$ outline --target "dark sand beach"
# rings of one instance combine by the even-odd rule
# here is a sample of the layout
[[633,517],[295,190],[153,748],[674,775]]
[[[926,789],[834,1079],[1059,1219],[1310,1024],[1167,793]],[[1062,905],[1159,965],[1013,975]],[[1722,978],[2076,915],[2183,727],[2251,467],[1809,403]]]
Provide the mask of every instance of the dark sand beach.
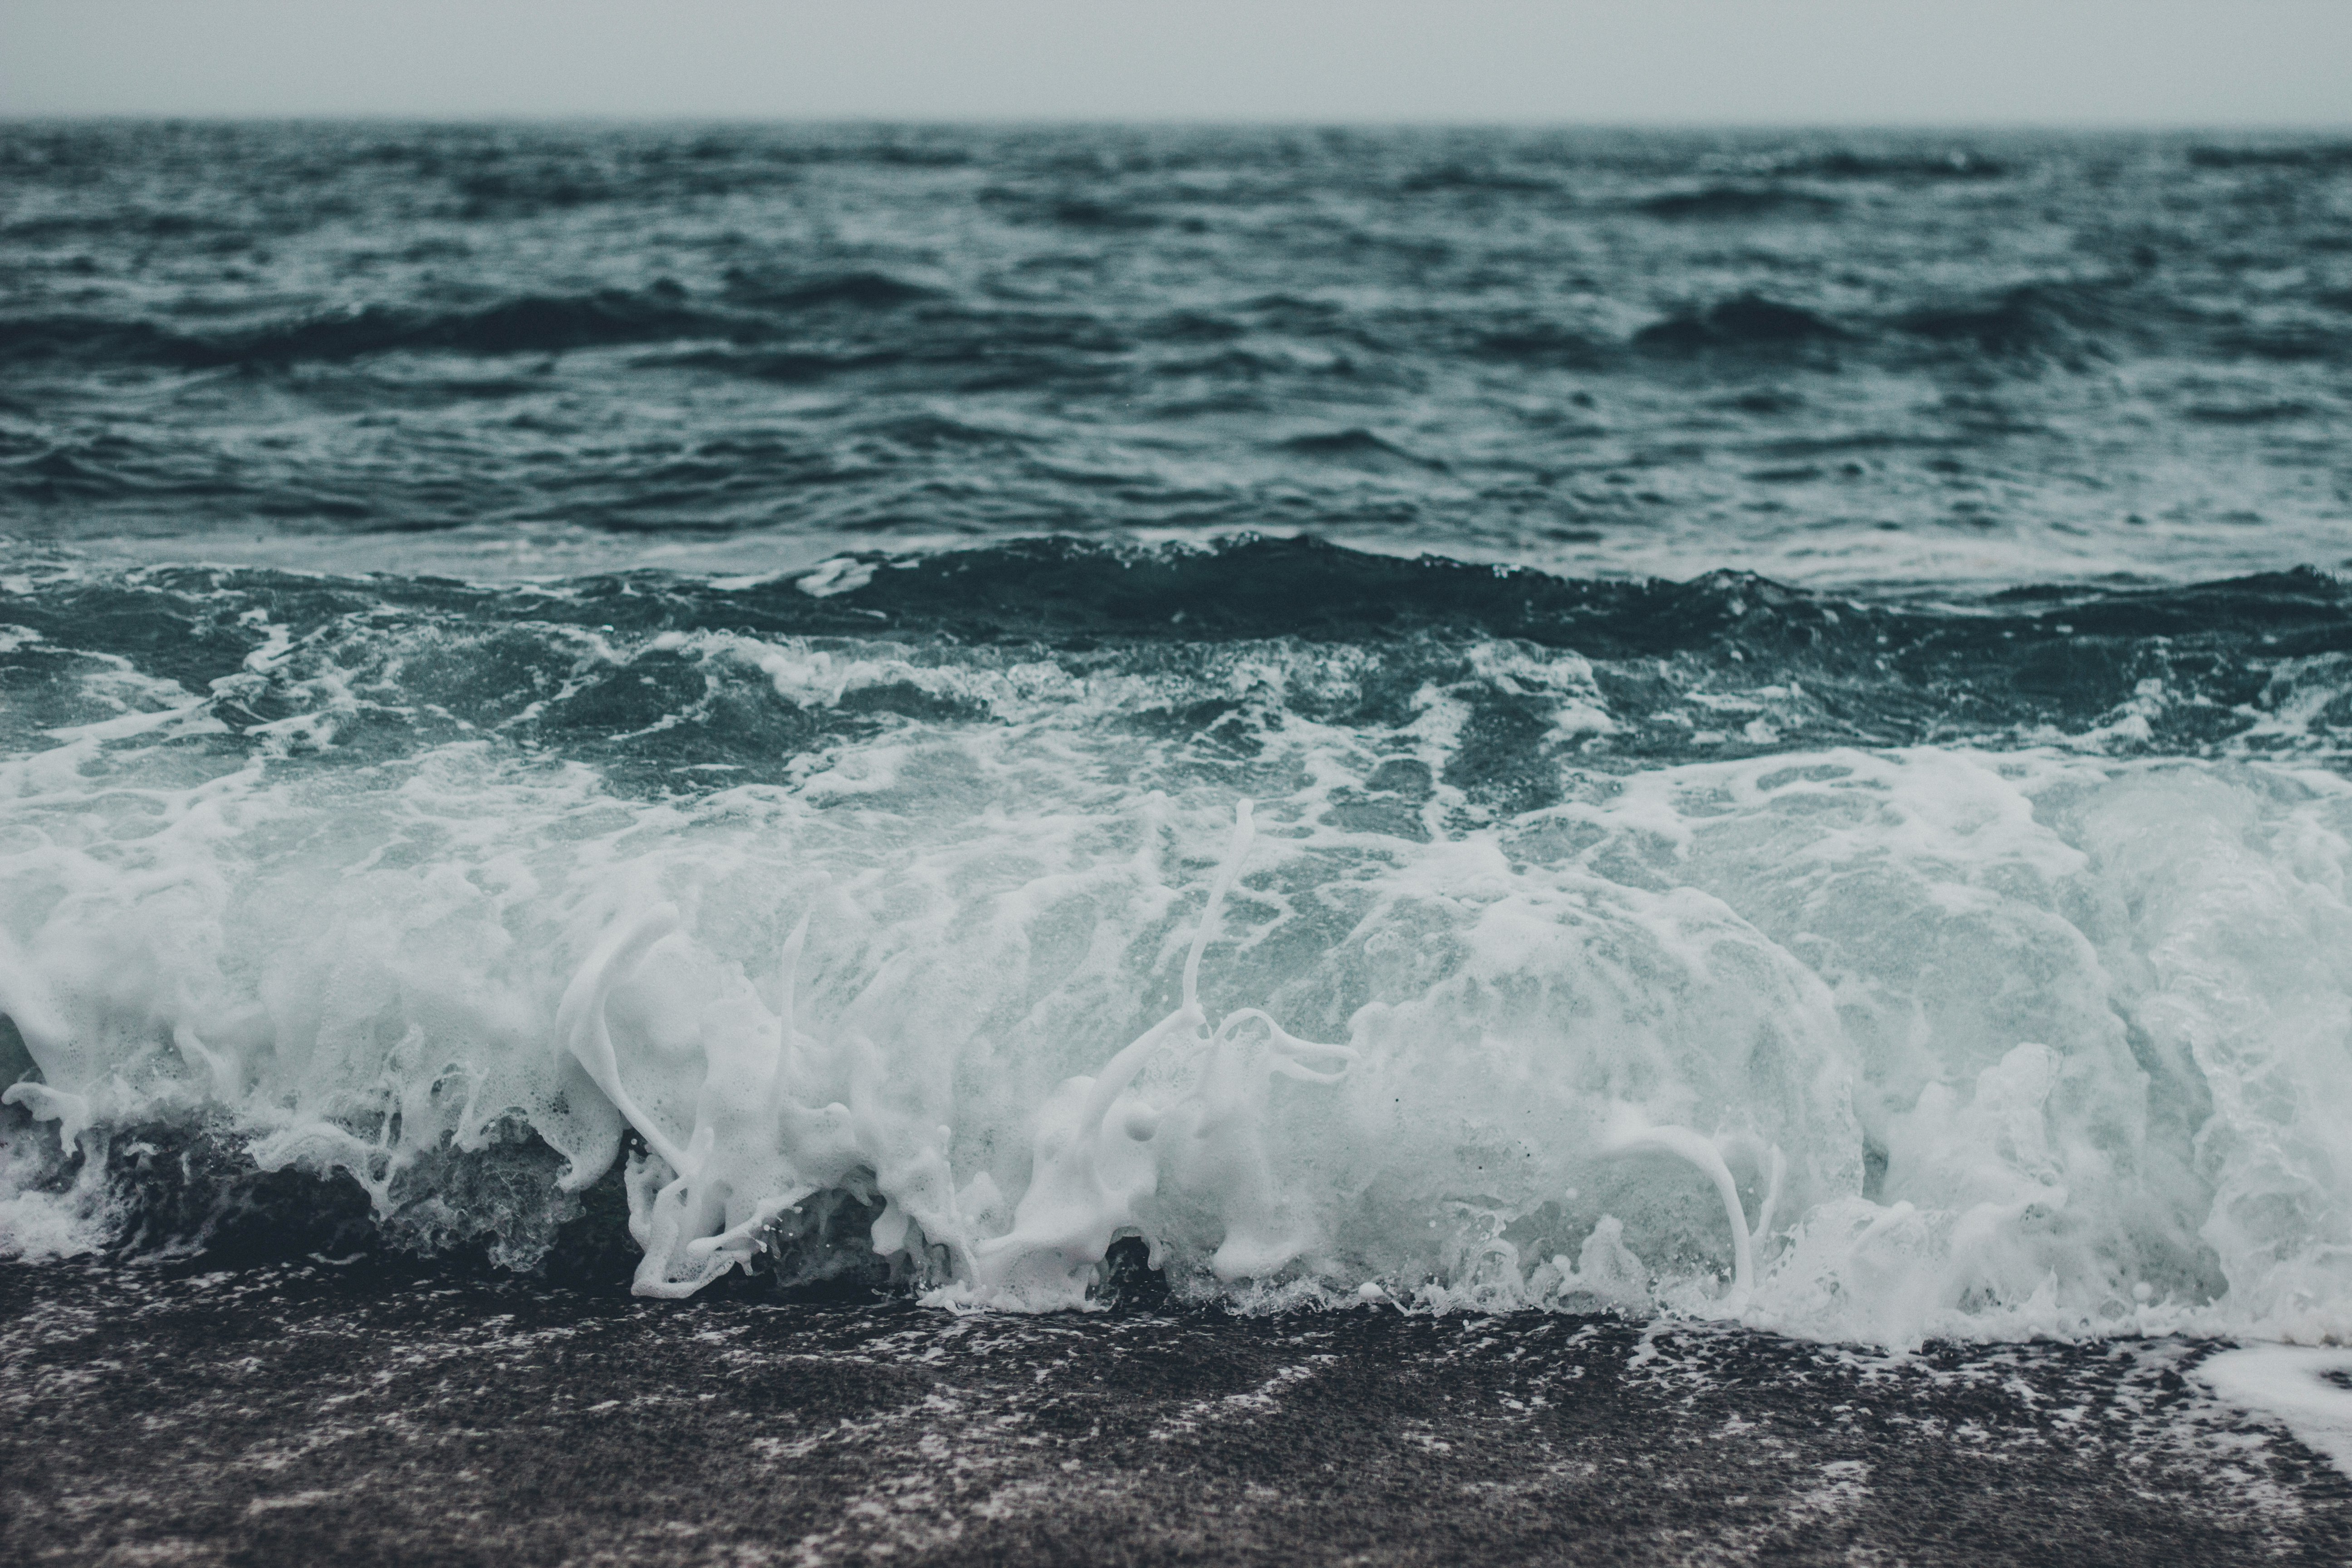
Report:
[[1,1271],[5,1506],[12,1561],[32,1563],[1623,1563],[2007,1564],[2342,1563],[2352,1552],[2352,1483],[2274,1426],[2214,1405],[2193,1376],[2206,1348],[2172,1341],[1955,1348],[1885,1357],[1737,1331],[1538,1314],[1407,1316],[1387,1308],[1255,1318],[1118,1312],[1032,1319],[956,1315],[897,1304],[655,1303],[500,1282],[297,1267],[228,1275],[65,1267]]

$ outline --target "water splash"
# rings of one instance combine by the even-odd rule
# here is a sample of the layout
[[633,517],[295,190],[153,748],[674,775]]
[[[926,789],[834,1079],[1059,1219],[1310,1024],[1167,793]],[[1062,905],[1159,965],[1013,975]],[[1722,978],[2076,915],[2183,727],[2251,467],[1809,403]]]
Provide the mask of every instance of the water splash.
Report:
[[[812,1106],[793,1095],[811,1055],[836,1055],[870,1067],[877,1056],[871,1042],[854,1033],[823,1043],[798,1029],[793,998],[810,917],[796,924],[779,964],[780,1005],[772,1016],[744,999],[704,1009],[697,1035],[706,1066],[688,1130],[677,1131],[642,1106],[627,1087],[607,1015],[612,994],[680,923],[675,907],[661,904],[609,933],[568,986],[557,1017],[558,1037],[646,1145],[627,1173],[632,1234],[645,1253],[633,1288],[643,1296],[685,1297],[768,1248],[768,1227],[819,1191],[867,1184],[887,1200],[870,1234],[877,1254],[905,1256],[914,1273],[944,1272],[929,1295],[934,1302],[1039,1310],[1086,1305],[1111,1241],[1148,1226],[1150,1200],[1171,1186],[1209,1207],[1223,1234],[1208,1261],[1221,1280],[1276,1274],[1313,1239],[1285,1215],[1264,1149],[1263,1088],[1269,1072],[1314,1083],[1336,1083],[1358,1053],[1295,1037],[1258,1007],[1235,1009],[1211,1029],[1198,994],[1202,958],[1256,831],[1246,800],[1185,956],[1181,1005],[1090,1075],[1066,1079],[1038,1115],[1029,1182],[1004,1233],[987,1235],[957,1193],[947,1152],[955,1130],[919,1128],[881,1108],[878,1095]],[[1155,1058],[1168,1058],[1191,1084],[1161,1105],[1135,1091],[1137,1077]],[[599,1173],[575,1164],[565,1184],[576,1189]]]

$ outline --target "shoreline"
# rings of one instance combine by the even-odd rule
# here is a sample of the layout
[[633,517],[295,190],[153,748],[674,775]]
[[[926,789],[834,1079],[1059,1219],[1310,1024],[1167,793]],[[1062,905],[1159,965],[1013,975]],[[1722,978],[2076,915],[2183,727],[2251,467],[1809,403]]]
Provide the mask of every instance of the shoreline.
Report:
[[1549,1315],[1411,1317],[1378,1308],[1243,1319],[1216,1313],[959,1317],[904,1304],[658,1303],[513,1280],[300,1266],[203,1274],[180,1266],[0,1265],[6,1492],[12,1553],[23,1563],[1419,1563],[1464,1562],[2341,1563],[2352,1550],[2352,1481],[2273,1422],[2221,1406],[2192,1374],[2222,1344],[2162,1340],[1976,1346],[1937,1344],[1901,1358],[1711,1327]]

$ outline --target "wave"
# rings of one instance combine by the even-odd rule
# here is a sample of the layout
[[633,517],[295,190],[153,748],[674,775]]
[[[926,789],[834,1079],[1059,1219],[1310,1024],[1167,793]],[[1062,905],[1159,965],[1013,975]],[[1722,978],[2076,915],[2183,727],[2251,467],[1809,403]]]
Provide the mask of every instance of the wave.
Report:
[[2284,363],[2338,361],[2352,345],[2352,335],[2334,324],[2306,321],[2258,328],[2224,331],[2215,334],[2215,347],[2232,354]]
[[1639,330],[1633,338],[1636,347],[1681,353],[1719,349],[1771,350],[1800,346],[1808,347],[1851,339],[1848,330],[1816,313],[1754,294],[1743,294],[1698,310],[1679,313]]
[[1893,181],[1990,181],[2010,177],[2014,172],[2009,163],[1960,148],[1943,153],[1876,153],[1841,149],[1785,161],[1776,167],[1782,174],[1822,180]]
[[[909,310],[910,328],[866,337],[824,332],[804,347],[769,346],[791,335],[790,321],[769,317],[739,322],[729,334],[730,346],[655,352],[640,362],[649,368],[705,370],[758,380],[799,384],[861,374],[915,391],[975,393],[1058,388],[1075,394],[1096,391],[1136,344],[1121,328],[1086,312],[943,307]],[[880,314],[891,307],[867,303],[854,308],[858,314]]]
[[1181,1301],[1357,1300],[1678,1311],[1874,1342],[2142,1329],[2346,1332],[2352,1199],[2330,1155],[2342,1120],[2352,801],[2334,737],[2352,729],[2352,623],[2341,584],[2313,573],[2146,592],[2037,589],[1958,605],[1859,604],[1724,574],[1686,584],[1603,584],[1261,540],[1210,550],[1116,551],[1051,541],[722,583],[648,574],[517,589],[188,569],[42,579],[10,590],[0,787],[0,1042],[14,1120],[0,1127],[0,1231],[16,1251],[385,1242],[538,1268],[628,1243],[640,1289],[677,1295],[736,1269],[1024,1310],[1081,1305],[1148,1269]]
[[1758,353],[1794,351],[1811,354],[1825,344],[1843,344],[1849,356],[1902,363],[1907,347],[1930,342],[1947,350],[1964,350],[1991,363],[2018,360],[2037,363],[2105,361],[2122,350],[2149,348],[2193,333],[2217,350],[2284,359],[2323,357],[2333,335],[2317,329],[2268,335],[2216,328],[2180,305],[2150,296],[2129,281],[2056,279],[2023,283],[1990,296],[1926,302],[1884,314],[1837,319],[1760,294],[1743,294],[1675,314],[1635,331],[1631,343],[1637,349],[1684,353],[1727,350]]
[[589,348],[733,335],[747,329],[745,321],[687,307],[683,289],[658,283],[641,292],[610,289],[572,296],[523,296],[469,311],[432,311],[380,306],[217,334],[184,333],[142,321],[79,315],[31,316],[0,320],[0,356],[27,360],[58,357],[121,359],[195,369],[347,360],[399,351],[496,355],[559,353]]
[[[541,1256],[605,1172],[621,1168],[641,1292],[678,1296],[780,1248],[816,1205],[861,1217],[871,1254],[935,1300],[1032,1310],[1085,1305],[1117,1239],[1135,1235],[1181,1296],[1666,1308],[1866,1341],[2188,1323],[2269,1331],[2343,1331],[2342,1192],[2325,1156],[2346,1107],[2337,1078],[2345,792],[2263,769],[2089,767],[2054,756],[1823,752],[1650,774],[1622,793],[1461,835],[1412,837],[1296,795],[1254,859],[1234,847],[1205,897],[1187,868],[1213,863],[1214,795],[1097,797],[1094,811],[942,812],[920,752],[852,764],[800,796],[736,792],[696,811],[618,812],[574,782],[493,777],[444,756],[407,799],[239,796],[245,831],[163,827],[143,849],[11,856],[12,906],[47,911],[0,962],[6,1014],[37,1074],[8,1091],[100,1172],[112,1129],[194,1115],[236,1130],[260,1171],[339,1171],[387,1215],[426,1215],[513,1263]],[[20,1188],[8,1213],[19,1247],[97,1223],[121,1197],[94,1183]],[[491,1184],[464,1158],[516,1143],[521,1123],[536,1137]],[[878,807],[898,825],[879,840],[856,822]]]
[[2318,411],[2308,404],[2288,401],[2274,402],[2227,403],[2200,403],[2189,405],[2181,410],[2181,416],[2195,423],[2224,425],[2255,425],[2303,420],[2314,416]]
[[[885,270],[809,271],[748,265],[731,267],[704,293],[662,279],[642,289],[515,295],[467,310],[376,302],[344,310],[268,316],[228,328],[69,308],[0,317],[0,361],[59,373],[117,363],[192,371],[358,365],[384,396],[415,393],[412,370],[373,364],[393,355],[521,356],[638,347],[619,369],[626,376],[692,375],[799,384],[862,377],[882,391],[981,393],[1059,390],[1074,397],[1148,395],[1151,385],[1180,376],[1246,384],[1269,374],[1307,376],[1368,389],[1414,384],[1441,367],[1488,375],[1542,370],[1583,371],[1636,387],[1675,359],[1709,353],[1789,358],[1818,374],[1864,367],[1933,371],[1953,363],[2028,374],[2169,352],[2290,364],[2327,362],[2347,338],[2325,300],[2297,315],[2209,314],[2138,278],[2052,279],[1866,311],[1749,290],[1693,303],[1630,331],[1587,310],[1557,316],[1522,302],[1465,299],[1442,310],[1402,310],[1276,295],[1129,315],[1071,305],[987,300]],[[1208,342],[1232,345],[1224,355],[1200,355]]]
[[859,271],[812,277],[791,274],[777,276],[749,268],[732,267],[723,277],[730,299],[751,307],[788,311],[825,308],[884,310],[940,298],[938,290],[881,272]]
[[1760,218],[1788,216],[1816,218],[1832,216],[1843,210],[1843,203],[1832,197],[1775,186],[1712,185],[1698,190],[1666,193],[1638,202],[1638,209],[1651,216],[1667,219],[1707,221],[1744,221]]
[[2095,343],[2094,332],[2141,333],[2156,324],[2134,314],[2106,289],[2079,283],[2029,283],[2013,288],[1992,299],[1923,306],[1893,317],[1890,323],[1899,332],[1948,343],[1965,343],[1989,354],[2012,354],[2077,350]]
[[1443,462],[1417,456],[1401,446],[1360,426],[1339,431],[1310,433],[1289,437],[1278,443],[1280,449],[1313,458],[1375,471],[1395,471],[1399,469],[1444,469]]
[[133,208],[21,218],[0,226],[0,237],[31,247],[128,239],[137,241],[208,240],[233,252],[260,242],[251,215],[230,217],[204,213]]
[[456,174],[450,182],[459,203],[457,216],[466,220],[509,219],[614,203],[642,194],[625,182],[614,179],[604,171],[561,161],[513,167],[502,160],[490,166]]
[[978,200],[1015,224],[1042,225],[1103,233],[1134,233],[1160,228],[1167,220],[1162,215],[1129,199],[1098,197],[1074,192],[1055,193],[1016,188],[991,187],[979,194]]
[[651,363],[711,368],[774,379],[797,379],[896,364],[929,368],[972,363],[1001,371],[1029,353],[1044,374],[1072,369],[1067,356],[1115,353],[1127,345],[1092,317],[1032,311],[951,310],[929,316],[922,339],[887,338],[869,347],[813,352],[761,347],[788,334],[797,319],[827,313],[878,314],[936,298],[932,290],[878,273],[778,279],[738,270],[729,276],[727,308],[698,306],[678,285],[660,281],[642,290],[604,289],[581,295],[518,297],[467,311],[429,310],[381,305],[219,332],[189,333],[145,321],[74,313],[0,318],[0,359],[131,362],[194,370],[350,362],[392,353],[432,353],[487,356],[552,354],[606,347],[720,342],[730,347],[676,351]]
[[2307,143],[2281,145],[2204,145],[2190,147],[2184,155],[2192,167],[2215,170],[2271,169],[2327,173],[2352,169],[2352,143]]
[[[1170,711],[1216,700],[1241,669],[1318,668],[1343,648],[1357,676],[1318,675],[1285,699],[1371,731],[1415,724],[1414,691],[1472,680],[1475,648],[1509,644],[1576,659],[1593,682],[1576,698],[1606,721],[1581,750],[1584,767],[1622,767],[1718,755],[1723,746],[2007,744],[2058,738],[2118,754],[2338,755],[2352,729],[2352,598],[2339,580],[2311,570],[2168,589],[2018,589],[1956,608],[1811,593],[1728,572],[1681,583],[1580,581],[1528,570],[1374,555],[1297,537],[1144,550],[1050,538],[929,554],[842,556],[814,571],[718,582],[646,573],[514,590],[421,580],[310,578],[262,571],[176,568],[59,586],[8,604],[18,664],[55,670],[62,703],[89,660],[124,661],[206,696],[206,717],[237,732],[299,712],[353,714],[357,735],[445,737],[447,721],[569,747],[631,736],[632,766],[658,767],[667,747],[706,746],[704,761],[780,767],[805,740],[829,707],[775,710],[752,638],[808,639],[905,677],[862,691],[855,709],[878,715],[954,700],[961,712],[992,713],[1013,670],[1051,662],[1092,679],[1137,679]],[[1520,688],[1476,681],[1479,725],[1549,731],[1563,695],[1549,680]],[[1002,437],[959,425],[883,427],[954,442]]]
[[1559,195],[1562,189],[1557,177],[1511,168],[1450,163],[1412,172],[1398,182],[1397,190],[1407,195],[1454,192],[1525,197]]
[[1615,345],[1598,341],[1589,334],[1554,322],[1535,320],[1514,321],[1476,336],[1471,349],[1477,357],[1543,366],[1559,366],[1587,370],[1606,369],[1616,356]]

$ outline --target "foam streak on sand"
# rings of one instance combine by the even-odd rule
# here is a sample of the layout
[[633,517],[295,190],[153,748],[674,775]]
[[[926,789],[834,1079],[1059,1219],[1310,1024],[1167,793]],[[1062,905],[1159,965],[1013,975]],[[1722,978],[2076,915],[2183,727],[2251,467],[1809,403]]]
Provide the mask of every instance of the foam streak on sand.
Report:
[[2282,1421],[2304,1446],[2326,1457],[2348,1477],[2352,1477],[2352,1352],[2339,1348],[2263,1345],[2225,1352],[2200,1364],[2197,1374],[2224,1401]]

